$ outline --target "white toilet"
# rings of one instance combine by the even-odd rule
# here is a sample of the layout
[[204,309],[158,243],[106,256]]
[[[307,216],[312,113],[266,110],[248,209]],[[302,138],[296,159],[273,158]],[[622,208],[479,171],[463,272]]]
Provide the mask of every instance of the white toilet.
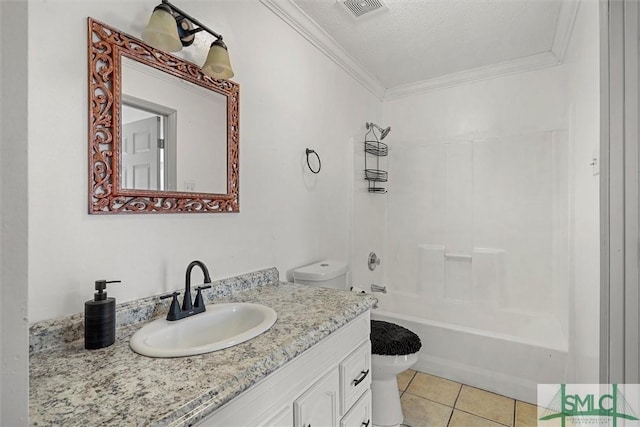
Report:
[[[416,363],[418,359],[417,352],[421,346],[419,338],[412,332],[405,328],[391,323],[372,320],[371,325],[372,356],[371,360],[372,370],[372,381],[371,385],[372,401],[372,425],[378,427],[396,427],[403,423],[403,416],[396,376]],[[294,283],[338,289],[347,289],[346,276],[348,268],[347,264],[339,261],[331,260],[325,260],[293,270]]]
[[418,360],[418,352],[421,347],[420,338],[414,333],[399,325],[383,321],[371,320],[372,366],[372,425],[381,427],[398,426],[403,423],[403,414],[401,406],[397,381],[397,375],[413,366]]

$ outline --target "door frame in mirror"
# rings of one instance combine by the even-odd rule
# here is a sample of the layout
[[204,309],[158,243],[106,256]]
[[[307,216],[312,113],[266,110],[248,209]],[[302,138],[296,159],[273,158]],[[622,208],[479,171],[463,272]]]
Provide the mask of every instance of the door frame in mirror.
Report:
[[[121,101],[121,112],[125,106],[147,112],[163,118],[165,135],[164,140],[162,145],[164,149],[163,158],[165,165],[163,173],[158,177],[164,181],[164,189],[159,189],[162,191],[170,191],[177,188],[177,110],[139,98],[130,95],[122,94]],[[125,133],[124,128],[128,124],[124,122],[126,114],[124,112],[121,116],[122,124],[122,132]],[[121,157],[121,168],[124,157]]]
[[[228,80],[218,80],[206,76],[198,65],[154,48],[139,40],[92,18],[88,18],[89,157],[89,214],[141,213],[200,213],[239,212],[239,84]],[[225,96],[227,100],[227,193],[221,194],[123,189],[120,182],[121,132],[121,59],[122,55]]]

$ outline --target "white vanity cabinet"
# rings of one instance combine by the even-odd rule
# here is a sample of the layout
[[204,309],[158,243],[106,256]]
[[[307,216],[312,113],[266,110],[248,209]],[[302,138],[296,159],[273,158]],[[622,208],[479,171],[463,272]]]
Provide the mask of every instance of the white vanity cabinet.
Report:
[[371,418],[370,369],[370,314],[368,310],[241,394],[204,419],[199,425],[206,426],[323,427],[369,427]]
[[337,421],[339,420],[338,407],[339,388],[338,373],[336,369],[333,369],[307,390],[300,397],[295,400],[293,405],[294,411],[294,427],[324,426],[329,427],[337,427]]
[[371,414],[372,410],[371,391],[367,389],[365,393],[343,417],[340,423],[340,427],[371,427]]
[[263,422],[256,424],[260,427],[275,427],[288,426],[291,422],[291,405],[286,405],[277,412]]

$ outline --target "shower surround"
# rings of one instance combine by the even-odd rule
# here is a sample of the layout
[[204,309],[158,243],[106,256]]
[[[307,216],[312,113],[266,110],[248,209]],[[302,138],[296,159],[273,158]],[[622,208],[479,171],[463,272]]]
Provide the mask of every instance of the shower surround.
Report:
[[546,131],[458,142],[452,141],[414,146],[396,146],[389,160],[390,176],[395,177],[389,191],[387,235],[388,254],[387,273],[395,291],[412,294],[431,303],[452,303],[479,306],[492,310],[509,310],[556,315],[566,328],[566,305],[568,293],[569,235],[568,147],[566,131]]
[[536,384],[542,382],[562,382],[565,377],[568,347],[569,243],[569,177],[570,173],[568,131],[550,130],[487,137],[465,136],[431,142],[396,143],[389,155],[389,174],[392,178],[387,201],[387,288],[391,295],[382,297],[378,317],[399,322],[420,334],[425,344],[418,367],[429,372],[535,403]]

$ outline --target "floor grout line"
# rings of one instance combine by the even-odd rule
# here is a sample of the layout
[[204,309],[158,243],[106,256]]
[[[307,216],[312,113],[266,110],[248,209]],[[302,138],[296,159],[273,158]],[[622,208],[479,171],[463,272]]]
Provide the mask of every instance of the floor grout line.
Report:
[[507,424],[502,423],[498,421],[482,416],[481,415],[466,411],[461,409],[455,408],[453,409],[473,416],[478,418],[482,418],[483,419],[499,425],[501,426],[512,427]]
[[460,386],[458,392],[454,401],[453,404],[452,410],[448,421],[447,424],[447,426],[449,426],[453,417],[453,415],[456,409],[456,405],[457,403],[463,387],[464,385],[460,383],[459,382]]
[[401,392],[403,391],[399,390],[402,394],[407,394],[414,397],[431,402],[436,404],[439,405],[445,406],[449,408],[454,408],[454,406],[441,402],[431,399],[424,397],[407,391]]
[[417,371],[414,371],[413,375],[411,377],[407,383],[407,384],[403,392],[406,392],[413,381],[417,375]]
[[460,383],[460,387],[457,394],[455,399],[453,403],[453,408],[456,408],[457,403],[461,393],[462,389],[464,386],[465,385]]
[[447,427],[451,424],[451,420],[452,420],[455,409],[455,406],[450,409],[452,409],[448,419],[447,421],[447,425],[446,425]]

